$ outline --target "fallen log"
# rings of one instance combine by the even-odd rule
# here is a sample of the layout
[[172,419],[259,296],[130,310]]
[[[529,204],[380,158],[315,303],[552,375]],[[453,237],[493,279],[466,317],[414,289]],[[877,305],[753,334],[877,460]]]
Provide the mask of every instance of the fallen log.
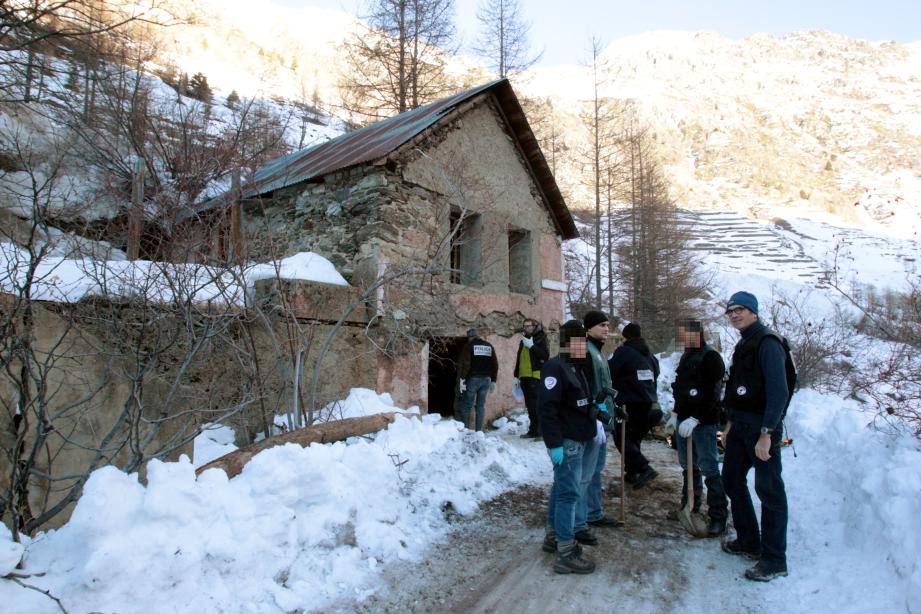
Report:
[[[294,443],[304,446],[314,443],[328,443],[344,440],[350,437],[368,434],[387,428],[395,420],[396,412],[388,412],[367,416],[350,418],[313,425],[269,438],[226,454],[196,469],[197,476],[208,469],[222,468],[230,479],[241,473],[246,463],[254,456],[264,450],[288,443]],[[418,417],[418,414],[399,414],[411,417]]]

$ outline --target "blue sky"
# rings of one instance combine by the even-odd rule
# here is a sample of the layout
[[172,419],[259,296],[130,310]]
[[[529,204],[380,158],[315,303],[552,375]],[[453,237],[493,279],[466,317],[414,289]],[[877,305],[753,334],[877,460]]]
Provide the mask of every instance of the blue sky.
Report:
[[[620,38],[653,30],[712,30],[735,40],[760,32],[782,35],[801,29],[822,29],[852,37],[874,41],[891,39],[902,43],[921,41],[921,0],[634,0],[630,2],[610,0],[521,0],[522,7],[532,23],[531,35],[532,47],[545,50],[540,65],[547,66],[581,62],[588,58],[591,38],[594,34],[605,44]],[[458,16],[458,27],[467,42],[472,41],[476,31],[475,13],[478,0],[455,0]],[[336,8],[355,14],[356,0],[273,0],[280,4],[295,7],[309,5]]]

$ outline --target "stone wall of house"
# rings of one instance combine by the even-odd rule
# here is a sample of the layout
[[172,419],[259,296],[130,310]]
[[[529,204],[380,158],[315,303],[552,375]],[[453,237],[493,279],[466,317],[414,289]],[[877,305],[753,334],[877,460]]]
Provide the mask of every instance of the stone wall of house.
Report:
[[[499,394],[491,395],[486,409],[493,418],[516,404],[511,394],[512,371],[521,323],[525,317],[539,318],[549,329],[555,328],[563,315],[563,293],[543,287],[542,280],[562,280],[561,245],[549,212],[512,137],[502,128],[502,119],[489,97],[484,97],[451,122],[446,122],[394,156],[387,165],[367,165],[328,175],[318,182],[299,184],[276,192],[273,201],[265,205],[246,203],[244,220],[250,259],[310,250],[327,257],[360,288],[384,270],[433,262],[445,272],[423,278],[405,277],[377,293],[375,328],[383,343],[403,340],[394,351],[378,355],[378,390],[391,392],[397,404],[427,406],[427,336],[462,336],[469,326],[477,324],[496,347],[500,360]],[[450,249],[439,242],[449,234],[452,209],[462,208],[479,216],[481,265],[479,281],[468,286],[450,282]],[[510,292],[509,232],[527,232],[529,247],[527,284],[517,292]],[[326,318],[336,319],[333,308]],[[420,341],[414,344],[405,340],[414,337]]]

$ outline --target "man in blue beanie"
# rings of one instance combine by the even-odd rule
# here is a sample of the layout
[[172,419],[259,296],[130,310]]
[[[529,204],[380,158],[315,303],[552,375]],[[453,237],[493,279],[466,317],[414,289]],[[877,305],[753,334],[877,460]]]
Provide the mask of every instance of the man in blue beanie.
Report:
[[[787,576],[786,553],[786,537],[788,508],[782,472],[780,449],[782,438],[781,422],[792,390],[788,389],[786,366],[787,355],[782,338],[759,320],[757,298],[749,292],[741,291],[730,296],[725,312],[732,326],[741,333],[741,338],[735,347],[724,399],[729,419],[723,433],[725,452],[722,478],[726,492],[731,502],[731,512],[737,535],[735,540],[724,542],[722,548],[727,553],[744,556],[759,562],[744,573],[747,579],[767,582],[777,577]],[[755,471],[755,490],[762,504],[760,531],[748,487],[747,474],[753,467]]]

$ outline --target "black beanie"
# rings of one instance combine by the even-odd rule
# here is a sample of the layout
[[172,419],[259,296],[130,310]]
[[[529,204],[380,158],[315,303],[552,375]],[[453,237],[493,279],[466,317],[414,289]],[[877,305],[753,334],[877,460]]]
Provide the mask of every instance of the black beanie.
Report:
[[569,342],[572,337],[586,337],[586,331],[581,321],[573,319],[566,322],[560,327],[560,333],[559,344],[561,348],[565,347]]
[[583,317],[584,327],[586,331],[601,323],[610,321],[608,317],[604,312],[593,310],[586,313]]
[[628,340],[642,337],[641,327],[638,323],[631,322],[625,326],[622,332],[623,337]]

